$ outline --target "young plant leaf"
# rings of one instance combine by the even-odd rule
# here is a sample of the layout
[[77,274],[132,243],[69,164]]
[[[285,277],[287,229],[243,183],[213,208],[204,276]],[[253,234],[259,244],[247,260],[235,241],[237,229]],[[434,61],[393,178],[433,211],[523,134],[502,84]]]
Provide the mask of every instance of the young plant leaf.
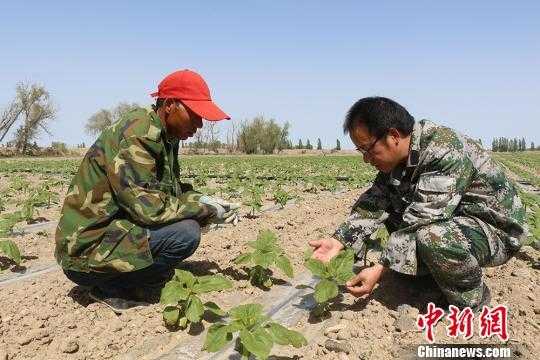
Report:
[[174,326],[177,325],[180,315],[180,310],[175,306],[167,306],[163,311],[163,319],[166,325],[170,326]]
[[315,287],[314,297],[317,303],[324,303],[334,298],[338,295],[338,285],[333,281],[326,279],[322,279]]
[[240,255],[235,259],[235,263],[239,264],[244,263],[251,263],[253,266],[248,271],[251,283],[256,286],[261,286],[270,287],[272,284],[271,279],[272,271],[270,267],[275,266],[280,269],[283,273],[289,277],[293,277],[293,269],[289,259],[285,256],[283,251],[279,246],[277,242],[277,237],[271,230],[262,230],[259,234],[256,241],[248,242],[248,245],[255,250],[250,253]]
[[239,332],[236,348],[244,358],[254,355],[258,359],[267,359],[274,344],[289,345],[299,347],[307,344],[306,340],[300,333],[286,328],[275,322],[271,322],[269,317],[263,313],[263,307],[259,304],[247,304],[234,307],[229,312],[231,321],[227,324],[216,324],[211,326],[208,332],[203,349],[212,352],[217,351],[224,347],[225,343],[231,340],[234,333]]
[[226,313],[221,310],[217,304],[210,302],[203,304],[201,300],[197,295],[198,294],[232,287],[232,283],[227,279],[220,275],[210,275],[197,277],[186,271],[182,270],[176,270],[175,275],[165,286],[162,290],[160,301],[163,304],[167,305],[163,312],[164,321],[171,326],[177,325],[183,329],[190,323],[199,323],[204,313],[205,309],[210,311],[217,315],[222,316]]
[[274,342],[281,345],[291,345],[296,348],[303,347],[301,346],[307,345],[307,341],[304,336],[300,333],[296,331],[287,329],[287,328],[277,323],[273,322],[268,325],[267,329],[271,336]]
[[178,321],[178,326],[183,329],[186,328],[188,321],[189,320],[185,317],[181,317]]
[[252,261],[252,257],[251,253],[245,253],[247,254],[242,254],[235,258],[233,262],[238,265],[244,264],[249,262]]
[[275,262],[276,266],[277,267],[290,278],[294,277],[293,276],[293,269],[289,259],[285,256],[284,255],[280,255],[276,258]]
[[338,284],[342,285],[354,275],[352,269],[354,262],[354,252],[349,249],[341,252],[333,258],[330,261],[328,265],[329,272],[333,275],[334,279]]
[[248,351],[257,357],[257,359],[267,359],[270,353],[273,343],[269,334],[265,329],[259,328],[252,332],[246,329],[240,331],[239,337],[242,344]]
[[220,275],[207,275],[203,276],[199,276],[195,285],[193,285],[193,292],[197,293],[197,294],[209,292],[213,291],[217,291],[230,288],[233,286],[230,280]]
[[254,264],[262,267],[266,269],[275,262],[275,255],[272,253],[267,253],[260,251],[262,250],[256,249],[252,254],[252,260]]
[[178,269],[175,269],[175,274],[174,276],[180,283],[185,284],[188,289],[192,288],[196,280],[195,276],[191,273],[187,271]]
[[311,258],[312,258],[313,254],[313,250],[310,246],[310,248],[307,248],[304,253],[303,256],[304,261],[306,261]]
[[176,305],[179,301],[186,300],[189,295],[189,291],[183,287],[181,283],[174,280],[167,282],[161,291],[160,303],[166,305]]
[[216,352],[220,350],[224,347],[226,343],[232,340],[232,335],[229,331],[228,325],[224,324],[212,324],[208,330],[203,349],[209,352]]
[[263,312],[263,308],[261,304],[246,304],[244,305],[240,305],[230,310],[229,312],[233,320],[237,320],[241,323],[246,327],[250,327],[258,322],[262,321],[264,317]]
[[18,265],[20,264],[21,260],[21,255],[19,249],[15,243],[11,240],[3,240],[1,241],[0,242],[0,251],[5,254],[6,257],[10,259]]
[[219,307],[216,303],[210,301],[205,303],[204,304],[205,308],[216,315],[221,316],[225,316],[227,313]]
[[326,271],[326,266],[322,261],[315,259],[311,258],[305,261],[305,267],[309,269],[312,273],[312,274],[321,278],[324,278],[328,276],[327,269]]
[[198,323],[201,319],[204,312],[204,306],[202,302],[197,296],[193,295],[191,295],[188,300],[185,315],[187,319],[188,320],[193,323]]

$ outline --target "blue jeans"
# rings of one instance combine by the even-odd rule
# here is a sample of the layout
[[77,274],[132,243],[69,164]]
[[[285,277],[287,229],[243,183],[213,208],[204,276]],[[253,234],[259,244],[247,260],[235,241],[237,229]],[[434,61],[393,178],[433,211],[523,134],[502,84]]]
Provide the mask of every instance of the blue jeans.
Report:
[[149,244],[153,259],[153,264],[143,269],[131,272],[117,273],[80,272],[69,270],[64,270],[65,275],[72,281],[81,286],[86,287],[98,287],[103,291],[110,294],[115,294],[127,289],[157,285],[169,279],[175,266],[194,253],[200,243],[201,233],[199,224],[194,220],[188,219],[156,228],[150,228],[150,235]]

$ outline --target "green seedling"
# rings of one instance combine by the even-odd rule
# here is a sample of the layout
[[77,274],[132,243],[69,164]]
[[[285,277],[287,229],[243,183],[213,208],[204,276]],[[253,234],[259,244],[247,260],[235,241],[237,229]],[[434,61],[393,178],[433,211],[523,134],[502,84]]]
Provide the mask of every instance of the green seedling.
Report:
[[12,213],[4,214],[0,217],[0,237],[9,236],[13,231],[14,226],[19,222],[25,219],[21,211],[17,211]]
[[526,219],[528,224],[529,230],[529,235],[525,245],[530,245],[540,238],[540,196],[533,194],[527,193],[521,190],[520,195],[521,199],[526,209]]
[[354,252],[350,249],[342,251],[327,263],[325,263],[319,260],[312,258],[312,250],[308,250],[305,255],[305,267],[309,269],[313,275],[321,279],[314,288],[314,298],[317,303],[316,307],[312,312],[318,316],[322,315],[328,308],[330,301],[334,299],[338,296],[339,290],[338,285],[344,285],[354,274],[352,270],[354,262]]
[[19,191],[23,190],[25,193],[27,190],[30,186],[30,182],[27,180],[23,178],[19,177],[15,177],[11,180],[10,184],[10,188],[15,191]]
[[249,216],[255,217],[262,207],[263,203],[262,199],[263,191],[261,187],[256,185],[254,185],[247,189],[247,193],[248,197],[244,204],[250,208]]
[[243,184],[242,182],[237,175],[234,175],[230,180],[226,182],[225,186],[224,191],[229,194],[230,197],[236,198],[241,197],[242,190],[243,188]]
[[297,348],[307,345],[307,341],[303,335],[296,331],[288,329],[278,323],[272,321],[271,318],[264,314],[262,305],[258,304],[247,304],[234,307],[229,312],[231,322],[214,324],[209,329],[202,349],[211,352],[216,352],[222,349],[226,344],[232,340],[235,333],[239,333],[236,343],[236,349],[241,355],[243,359],[247,359],[252,355],[261,360],[268,358],[274,344],[285,345],[290,345]]
[[321,182],[323,189],[331,192],[335,192],[338,188],[338,181],[333,177],[325,177]]
[[[21,212],[15,212],[8,214],[3,214],[0,218],[0,237],[9,236],[12,232],[14,227],[21,219]],[[21,256],[20,251],[18,247],[12,240],[5,239],[0,241],[0,253],[3,253],[5,257],[11,260],[16,264],[19,265],[21,261]]]
[[215,275],[195,276],[187,271],[176,269],[173,277],[164,287],[161,292],[161,296],[160,303],[166,306],[163,311],[163,320],[167,326],[172,327],[186,328],[190,323],[199,323],[205,311],[209,311],[219,316],[223,316],[226,314],[218,305],[213,302],[209,302],[203,303],[199,297],[200,294],[231,288],[232,284],[229,280],[220,275]]
[[275,266],[291,279],[293,276],[293,269],[289,259],[284,253],[283,249],[278,244],[278,238],[271,230],[262,230],[255,241],[248,242],[248,245],[255,250],[253,252],[242,254],[234,260],[234,264],[250,264],[254,265],[248,271],[251,283],[256,286],[263,286],[268,288],[272,286],[272,281],[271,277],[272,273],[271,266]]
[[207,174],[200,174],[199,176],[195,177],[194,181],[194,185],[198,187],[206,186],[209,178]]
[[289,193],[285,191],[280,187],[278,187],[275,191],[273,195],[273,200],[274,198],[275,203],[281,206],[281,208],[284,208],[288,201],[292,199],[292,197]]
[[0,252],[4,254],[4,256],[11,260],[16,264],[19,265],[21,261],[21,256],[20,251],[16,244],[11,240],[0,240]]
[[310,181],[312,182],[308,182],[304,183],[303,190],[305,192],[311,193],[315,194],[319,192],[319,190],[314,182]]
[[41,206],[46,205],[48,209],[54,203],[59,203],[59,198],[58,193],[53,190],[53,186],[57,184],[49,180],[49,182],[45,183],[41,189],[37,191],[35,201],[35,206]]

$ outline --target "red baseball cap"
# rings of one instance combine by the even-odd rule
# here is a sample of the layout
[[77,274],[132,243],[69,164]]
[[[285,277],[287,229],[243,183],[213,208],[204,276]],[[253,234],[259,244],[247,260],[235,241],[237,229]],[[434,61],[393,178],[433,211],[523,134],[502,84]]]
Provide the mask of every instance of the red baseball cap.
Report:
[[186,69],[174,72],[166,76],[158,85],[158,91],[151,94],[152,97],[165,98],[171,98],[178,99],[192,111],[203,118],[210,121],[217,121],[230,118],[227,114],[222,111],[217,105],[212,102],[208,86],[203,78],[195,72]]

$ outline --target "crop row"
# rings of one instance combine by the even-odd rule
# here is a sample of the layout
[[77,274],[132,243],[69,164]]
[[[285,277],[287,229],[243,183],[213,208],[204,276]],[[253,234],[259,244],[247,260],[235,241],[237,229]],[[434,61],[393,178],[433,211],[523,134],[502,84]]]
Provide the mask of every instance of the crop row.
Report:
[[[221,275],[210,275],[196,276],[187,271],[177,269],[173,278],[162,288],[160,301],[163,306],[163,320],[169,329],[184,329],[193,324],[199,324],[207,311],[220,319],[209,327],[203,349],[209,352],[219,352],[225,345],[233,340],[233,335],[238,334],[235,348],[245,359],[252,355],[258,359],[267,359],[274,344],[293,346],[297,348],[307,344],[305,337],[299,332],[288,329],[264,314],[262,305],[255,303],[236,306],[226,312],[217,304],[211,301],[203,303],[200,294],[228,289],[234,286],[230,280]],[[280,245],[277,235],[269,230],[262,230],[256,240],[246,243],[252,250],[239,255],[233,262],[237,265],[244,265],[244,270],[248,273],[251,285],[266,289],[273,286],[272,279],[275,268],[289,278],[293,278],[293,269],[289,259]],[[339,286],[343,286],[353,275],[354,253],[350,249],[341,252],[327,263],[314,259],[310,250],[305,253],[305,266],[319,281],[313,288],[313,297],[317,305],[312,310],[313,315],[319,317],[328,312],[330,304],[335,301],[339,293]]]

